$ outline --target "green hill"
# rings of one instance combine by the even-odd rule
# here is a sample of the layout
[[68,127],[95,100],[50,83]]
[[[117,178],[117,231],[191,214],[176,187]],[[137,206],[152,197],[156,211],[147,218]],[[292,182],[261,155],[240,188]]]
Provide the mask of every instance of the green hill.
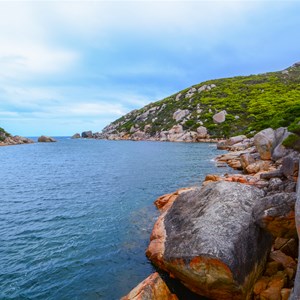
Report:
[[[252,135],[256,132],[268,127],[276,128],[289,126],[293,123],[300,121],[300,62],[282,71],[246,76],[209,80],[190,87],[164,99],[150,104],[140,109],[135,110],[113,122],[102,131],[103,138],[129,139],[139,136],[143,139],[159,139],[160,133],[171,130],[174,125],[181,125],[184,132],[195,132],[199,126],[205,127],[210,137],[226,137],[241,134]],[[224,110],[225,121],[217,122],[213,119],[214,115]]]
[[5,139],[11,136],[11,135],[4,130],[4,129],[0,127],[0,142],[6,141],[5,140]]

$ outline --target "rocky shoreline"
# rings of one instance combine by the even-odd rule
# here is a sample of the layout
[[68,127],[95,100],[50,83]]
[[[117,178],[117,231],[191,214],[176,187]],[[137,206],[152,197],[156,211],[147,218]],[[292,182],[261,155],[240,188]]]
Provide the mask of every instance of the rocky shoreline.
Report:
[[6,136],[6,137],[2,139],[4,140],[0,140],[0,146],[21,145],[19,144],[30,144],[34,143],[34,141],[28,138],[19,136]]
[[[129,293],[123,300],[132,299],[186,299],[175,295],[173,288],[167,285],[159,273],[162,269],[171,277],[177,279],[190,290],[198,295],[217,300],[236,299],[300,299],[300,281],[295,281],[298,259],[298,239],[295,218],[296,189],[299,167],[299,153],[282,146],[282,142],[289,134],[285,127],[274,130],[269,128],[257,133],[251,140],[242,135],[218,142],[218,148],[230,151],[216,158],[217,166],[228,165],[235,169],[240,170],[241,174],[225,174],[221,176],[208,174],[201,188],[197,187],[179,190],[174,193],[162,196],[154,202],[161,213],[153,228],[146,254],[158,271],[150,276]],[[296,220],[300,214],[296,212]],[[294,294],[290,293],[294,286]]]

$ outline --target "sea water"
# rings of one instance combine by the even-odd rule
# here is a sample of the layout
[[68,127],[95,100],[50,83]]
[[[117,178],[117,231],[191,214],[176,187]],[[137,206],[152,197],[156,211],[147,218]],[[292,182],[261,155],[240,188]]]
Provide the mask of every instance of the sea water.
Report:
[[28,145],[0,147],[0,299],[117,299],[126,294],[142,280],[153,272],[153,268],[144,255],[153,225],[158,215],[152,202],[160,195],[172,192],[181,187],[200,185],[207,173],[224,173],[224,169],[216,168],[212,158],[221,153],[214,144],[199,143],[195,144],[177,143],[88,140],[63,138],[59,138],[57,143],[39,143]]

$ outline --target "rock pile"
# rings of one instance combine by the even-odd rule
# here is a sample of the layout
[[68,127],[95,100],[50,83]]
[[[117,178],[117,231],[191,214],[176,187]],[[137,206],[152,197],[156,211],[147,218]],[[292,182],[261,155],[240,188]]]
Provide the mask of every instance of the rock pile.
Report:
[[[34,143],[34,141],[28,138],[19,136],[6,136],[1,140],[0,141],[0,146],[14,145],[23,144],[29,144]],[[0,136],[1,138],[1,134]]]
[[[146,253],[147,256],[156,267],[166,272],[172,277],[179,279],[181,283],[197,294],[216,300],[229,299],[284,299],[289,299],[294,285],[294,292],[290,299],[300,299],[300,274],[296,274],[299,280],[295,281],[298,256],[298,239],[295,221],[296,185],[299,168],[299,153],[284,148],[281,143],[288,134],[284,127],[276,130],[266,129],[249,139],[244,136],[233,137],[218,144],[218,148],[226,148],[229,152],[217,158],[217,164],[226,164],[241,171],[241,174],[207,175],[202,187],[182,189],[172,194],[165,195],[157,199],[155,203],[161,214],[154,226]],[[299,229],[300,219],[300,209],[297,205],[296,219]],[[151,296],[143,298],[125,298],[128,299],[165,299]],[[300,202],[300,190],[298,197]]]

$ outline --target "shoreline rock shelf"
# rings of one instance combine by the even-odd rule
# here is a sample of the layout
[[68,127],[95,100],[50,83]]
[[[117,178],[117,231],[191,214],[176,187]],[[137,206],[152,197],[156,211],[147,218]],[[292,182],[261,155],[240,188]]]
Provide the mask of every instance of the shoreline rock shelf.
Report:
[[[260,227],[256,225],[252,217],[253,205],[258,204],[263,192],[257,188],[237,183],[232,183],[221,181],[210,183],[204,187],[182,193],[167,212],[157,226],[155,225],[150,244],[147,250],[147,257],[156,265],[180,279],[183,284],[196,293],[214,299],[249,299],[251,288],[255,281],[261,274],[272,243],[271,235],[262,231]],[[156,248],[157,239],[164,241],[161,249]],[[251,248],[252,255],[248,256]]]
[[17,136],[13,136],[5,131],[3,128],[0,128],[0,146],[21,145],[19,144],[30,144],[34,143],[34,141],[28,138],[16,135]]
[[[206,176],[201,188],[195,187],[179,190],[174,193],[161,196],[154,202],[161,214],[154,225],[146,255],[155,266],[177,279],[190,290],[201,296],[216,300],[237,299],[270,299],[300,299],[300,271],[298,267],[297,280],[295,281],[298,257],[298,244],[297,228],[299,233],[300,216],[299,203],[296,207],[296,216],[297,226],[295,222],[295,203],[300,202],[300,192],[296,193],[296,186],[299,168],[299,153],[282,147],[282,142],[289,133],[284,127],[276,130],[270,129],[263,130],[251,139],[241,136],[233,137],[228,140],[219,142],[218,148],[228,149],[227,153],[216,158],[216,165],[226,164],[242,172],[238,174],[226,174],[222,176],[210,174]],[[125,299],[165,299],[154,296],[150,297],[129,298]],[[290,293],[294,286],[294,293]]]

